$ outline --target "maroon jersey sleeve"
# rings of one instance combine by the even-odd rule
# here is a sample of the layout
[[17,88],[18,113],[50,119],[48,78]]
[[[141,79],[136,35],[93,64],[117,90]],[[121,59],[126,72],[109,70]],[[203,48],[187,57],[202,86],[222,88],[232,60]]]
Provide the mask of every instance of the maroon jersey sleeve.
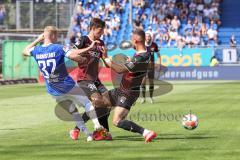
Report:
[[154,52],[159,52],[159,50],[157,44],[153,42],[154,48]]
[[85,45],[87,38],[87,36],[84,36],[80,37],[80,38],[75,44],[75,46],[79,49],[87,48],[85,46]]

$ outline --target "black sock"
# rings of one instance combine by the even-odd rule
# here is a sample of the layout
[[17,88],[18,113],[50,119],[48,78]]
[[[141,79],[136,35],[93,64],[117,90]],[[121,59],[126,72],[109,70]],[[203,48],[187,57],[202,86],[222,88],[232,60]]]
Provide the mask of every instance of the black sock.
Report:
[[150,85],[149,88],[150,97],[152,98],[153,97],[154,85]]
[[145,85],[143,85],[141,87],[143,99],[144,97],[145,99],[146,89]]
[[109,129],[108,118],[110,114],[110,110],[107,108],[97,108],[96,111],[97,115],[99,118],[98,119],[100,124],[108,131],[109,131]]
[[[110,114],[110,110],[106,108],[97,108],[95,109],[98,117],[99,117],[98,120],[101,126],[102,125],[108,132],[109,130],[108,118]],[[90,118],[85,111],[82,116],[82,118],[84,121],[85,124],[89,119],[90,121]],[[75,129],[79,129],[76,125]]]
[[[99,116],[98,120],[101,125],[108,131],[109,131],[108,118],[110,114],[110,109],[106,108],[95,108],[98,118]],[[82,118],[84,122],[85,123],[90,120],[90,118],[85,111],[82,115]],[[76,125],[75,129],[79,129]]]
[[103,117],[98,118],[100,124],[108,131],[109,131],[109,126],[108,121],[109,113],[108,115],[104,115]]
[[82,118],[85,124],[87,122],[91,119],[90,118],[85,111],[82,115]]
[[122,120],[118,122],[117,127],[122,128],[122,129],[136,133],[143,134],[144,130],[145,129],[135,123],[131,121],[127,120]]

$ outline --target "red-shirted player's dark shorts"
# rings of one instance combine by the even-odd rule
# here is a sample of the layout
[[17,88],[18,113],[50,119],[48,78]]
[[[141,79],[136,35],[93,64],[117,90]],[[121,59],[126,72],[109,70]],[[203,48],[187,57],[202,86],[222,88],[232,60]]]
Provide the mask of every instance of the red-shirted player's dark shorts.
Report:
[[134,104],[138,98],[140,93],[139,89],[138,91],[124,91],[119,88],[114,88],[116,89],[109,90],[108,93],[112,106],[117,106],[122,107],[128,110],[132,109],[131,108]]
[[78,85],[82,88],[86,95],[90,98],[93,93],[99,93],[101,94],[107,91],[107,90],[103,84],[99,81],[98,81],[83,80],[79,81],[78,80]]

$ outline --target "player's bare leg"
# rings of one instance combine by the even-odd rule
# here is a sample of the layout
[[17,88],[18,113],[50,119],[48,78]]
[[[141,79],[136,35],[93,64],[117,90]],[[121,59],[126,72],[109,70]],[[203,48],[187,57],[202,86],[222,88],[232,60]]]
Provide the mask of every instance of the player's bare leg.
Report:
[[74,98],[74,102],[79,106],[84,106],[85,111],[91,119],[94,125],[95,130],[96,129],[101,127],[101,126],[97,118],[97,117],[93,104],[91,102],[80,88],[76,87],[74,88],[69,92],[70,96],[72,96]]
[[[87,137],[87,141],[91,141],[93,140],[92,135],[88,130],[85,125],[85,124],[81,116],[78,111],[76,106],[73,103],[70,109],[70,112],[72,112],[73,119],[75,120],[76,124],[78,127],[79,129],[80,127],[81,132],[85,133],[85,134]],[[70,133],[70,135],[72,139],[77,140],[77,138],[79,134],[79,132],[78,131],[74,129],[75,130],[71,130]],[[78,135],[75,135],[76,134]]]
[[[131,121],[127,120],[126,119],[127,116],[129,112],[130,111],[122,107],[118,106],[114,108],[113,123],[116,127],[121,128],[128,131],[141,134],[145,138],[145,142],[149,142],[157,136],[157,134],[155,132],[145,129],[142,127]],[[105,93],[104,95],[103,93],[103,99],[102,99],[105,103],[105,107],[108,106],[112,106],[111,101],[110,103],[110,98],[108,94],[109,93]]]
[[[73,98],[73,103],[74,103],[80,106],[84,106],[85,112],[87,116],[91,119],[94,125],[95,132],[105,132],[107,133],[106,129],[102,127],[102,126],[99,122],[98,117],[97,115],[94,107],[90,100],[85,95],[81,89],[77,87],[74,87],[69,93],[71,98],[72,96]],[[77,126],[74,130],[74,131],[81,130],[78,125]],[[82,123],[84,123],[84,120],[82,120],[82,116],[78,114],[79,118],[80,116],[81,118]],[[97,139],[106,139],[105,137],[101,137]],[[76,138],[77,140],[77,136],[76,134]]]
[[91,95],[91,99],[93,103],[94,104],[98,119],[101,125],[106,129],[107,129],[108,132],[109,130],[108,118],[110,114],[110,110],[108,108],[104,107],[97,107],[100,106],[106,106],[105,102],[106,103],[107,102],[102,101],[103,97],[102,95],[98,93],[95,93]]
[[105,92],[102,94],[102,95],[101,99],[96,100],[92,103],[98,108],[111,108],[112,105],[110,99],[108,92],[109,91]]
[[[87,115],[92,121],[94,125],[94,130],[95,130],[93,134],[93,139],[96,140],[102,140],[107,139],[109,134],[105,128],[99,123],[97,114],[96,113],[95,109],[89,100],[89,103],[85,104],[85,112]],[[103,133],[106,135],[99,136],[97,139],[95,135],[97,133]],[[73,130],[75,131],[80,129],[82,132],[82,130],[79,126],[79,125],[76,126],[78,127]],[[84,121],[80,115],[78,114],[79,117],[81,117],[81,122],[84,123]]]
[[[105,106],[104,102],[102,100],[102,95],[98,93],[93,93],[90,98],[90,99],[92,102],[95,108],[97,115],[99,121],[102,126],[109,131],[108,118],[110,113],[109,109],[108,109],[104,107],[97,107],[100,106]],[[86,122],[90,119],[88,115],[85,113],[84,112],[83,117],[84,121]]]
[[[108,117],[110,114],[110,109],[102,106],[106,106],[105,105],[104,101],[102,101],[102,95],[98,93],[93,93],[90,98],[91,102],[92,101],[94,108],[94,112],[89,111],[85,110],[87,111],[83,113],[82,117],[85,123],[89,120],[91,119],[96,122],[99,122],[101,127],[95,127],[95,130],[93,134],[94,140],[112,140],[112,136],[111,135],[108,131],[109,131],[108,122]],[[100,132],[104,132],[105,135],[99,135]],[[78,126],[76,126],[75,129],[78,130],[79,130]],[[102,107],[97,107],[100,106]],[[89,115],[90,114],[92,115]],[[99,136],[96,136],[97,135]]]
[[145,138],[145,142],[150,142],[158,135],[155,132],[151,131],[140,126],[132,121],[124,119],[127,117],[127,116],[129,112],[130,111],[122,107],[118,106],[116,107],[115,108],[113,118],[113,123],[116,127],[121,128],[128,131],[141,134]]
[[[108,124],[108,118],[112,109],[111,106],[111,102],[109,101],[108,92],[107,90],[106,92],[102,93],[101,101],[102,101],[101,103],[97,105],[96,103],[95,107],[96,106],[95,108],[97,112],[99,119],[100,123],[101,121],[103,125],[104,123],[108,132],[109,131]],[[112,140],[112,137],[110,133],[109,133],[107,137],[106,136],[106,140]],[[98,101],[94,102],[97,103],[97,102]]]
[[[104,128],[104,130],[102,129],[96,129],[93,134],[94,139],[97,140],[112,140],[112,136],[111,135],[108,131],[109,131],[108,118],[110,114],[110,109],[102,106],[106,106],[105,101],[104,103],[102,95],[96,92],[91,95],[91,98],[90,98],[93,103],[96,113],[97,114],[92,117],[91,118],[88,114],[88,118],[89,116],[92,120],[93,117],[97,118],[99,122]],[[102,107],[99,107],[100,106]]]

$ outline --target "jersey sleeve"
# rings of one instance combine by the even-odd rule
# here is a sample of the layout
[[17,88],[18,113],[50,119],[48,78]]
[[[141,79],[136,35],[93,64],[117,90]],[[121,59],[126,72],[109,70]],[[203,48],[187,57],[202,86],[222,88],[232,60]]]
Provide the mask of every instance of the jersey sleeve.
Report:
[[34,52],[35,46],[31,48],[27,51],[31,54],[29,55],[32,56],[34,55]]
[[61,46],[61,54],[62,52],[63,56],[68,57],[69,57],[69,56],[71,53],[71,49],[69,47],[65,46]]
[[159,52],[159,49],[157,44],[155,42],[155,50],[153,51],[158,52]]
[[75,44],[75,46],[79,49],[85,48],[84,47],[84,45],[86,37],[84,36],[80,37],[80,38]]

